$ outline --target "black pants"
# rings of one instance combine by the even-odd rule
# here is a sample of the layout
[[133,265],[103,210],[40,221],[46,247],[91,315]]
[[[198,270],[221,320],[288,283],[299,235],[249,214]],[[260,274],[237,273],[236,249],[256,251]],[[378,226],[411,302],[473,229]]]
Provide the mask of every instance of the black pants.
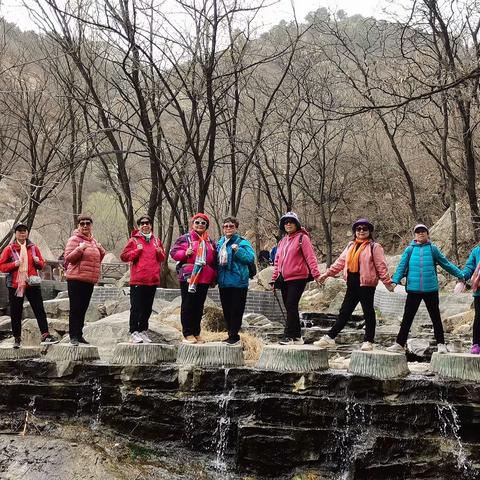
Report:
[[420,293],[408,292],[405,305],[403,317],[398,335],[396,340],[398,344],[405,346],[412,323],[422,300],[424,301],[432,322],[434,331],[434,335],[437,343],[445,344],[444,333],[439,308],[439,295],[437,290],[436,292]]
[[225,321],[228,329],[229,338],[236,341],[240,339],[238,333],[241,328],[248,290],[248,288],[219,288],[219,292]]
[[157,287],[156,285],[152,286],[142,285],[130,285],[130,302],[131,306],[130,311],[130,333],[136,332],[140,332],[148,330],[148,321],[152,311],[152,307]]
[[376,322],[376,316],[374,308],[374,297],[376,287],[365,286],[361,286],[359,273],[349,273],[347,277],[347,290],[339,312],[338,317],[334,325],[328,333],[328,336],[334,339],[345,326],[360,301],[364,315],[365,323],[365,328],[364,341],[374,342]]
[[77,280],[67,280],[68,293],[70,305],[69,318],[69,332],[70,338],[80,338],[83,334],[83,330],[85,319],[85,315],[88,308],[93,291],[94,286],[93,284]]
[[199,336],[201,328],[200,324],[203,314],[203,309],[209,286],[209,284],[197,284],[195,293],[188,293],[188,282],[180,282],[182,302],[181,307],[181,317],[182,329],[184,337],[191,336]]
[[299,314],[298,305],[307,283],[307,279],[300,279],[298,280],[294,280],[284,281],[281,286],[281,292],[283,301],[286,311],[286,323],[284,331],[285,337],[292,338],[301,338],[301,331]]
[[474,297],[474,301],[475,315],[473,325],[473,344],[477,344],[480,345],[480,297]]
[[21,333],[22,313],[24,300],[25,296],[28,300],[36,317],[39,329],[42,335],[48,333],[48,326],[47,319],[43,304],[43,300],[40,286],[36,286],[34,287],[29,287],[25,288],[25,295],[21,297],[15,296],[16,289],[10,287],[8,288],[12,329],[13,336],[16,338],[21,338]]

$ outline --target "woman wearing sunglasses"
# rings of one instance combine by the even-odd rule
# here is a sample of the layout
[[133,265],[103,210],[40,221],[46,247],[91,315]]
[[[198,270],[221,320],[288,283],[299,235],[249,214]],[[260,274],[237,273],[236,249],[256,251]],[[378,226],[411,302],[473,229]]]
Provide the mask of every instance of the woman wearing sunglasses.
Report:
[[241,327],[243,315],[245,308],[249,282],[249,266],[255,262],[255,253],[249,241],[241,237],[238,233],[239,221],[233,217],[228,217],[223,220],[223,230],[224,234],[218,242],[217,247],[218,282],[221,302],[225,320],[228,330],[228,338],[223,341],[228,345],[238,345],[240,341],[239,331]]
[[122,261],[131,263],[130,284],[130,331],[132,343],[152,343],[147,333],[148,329],[148,323],[151,313],[156,290],[160,283],[160,275],[161,265],[166,256],[162,242],[153,235],[151,216],[144,215],[137,220],[138,229],[134,230],[129,240],[120,255]]
[[64,254],[65,268],[70,305],[69,318],[69,327],[70,343],[74,346],[88,343],[83,336],[83,330],[86,312],[88,308],[93,291],[94,285],[99,280],[101,268],[101,262],[106,252],[100,243],[95,240],[92,233],[93,222],[91,216],[84,214],[79,214],[77,227],[67,242]]
[[374,226],[366,218],[362,218],[353,223],[352,228],[354,239],[349,243],[340,256],[320,278],[322,284],[327,277],[336,275],[343,270],[343,275],[347,285],[347,290],[336,321],[330,331],[314,344],[323,348],[334,347],[336,337],[343,329],[359,302],[363,310],[365,322],[365,329],[364,340],[360,350],[368,351],[373,349],[376,323],[376,317],[374,307],[374,297],[379,278],[390,292],[393,288],[382,246],[374,241],[372,237]]
[[307,283],[314,279],[318,282],[320,277],[317,261],[310,239],[309,233],[301,226],[297,214],[293,212],[288,212],[280,218],[279,229],[285,234],[278,244],[274,264],[274,271],[272,277],[274,288],[280,290],[287,314],[284,336],[279,343],[283,345],[299,345],[304,343],[302,339],[298,305]]
[[216,276],[215,266],[216,262],[216,248],[214,243],[209,237],[207,232],[209,224],[209,217],[202,213],[198,213],[193,216],[190,232],[179,237],[170,251],[171,258],[177,261],[177,272],[180,283],[182,301],[181,310],[181,318],[184,343],[205,343],[200,336],[200,325],[203,314],[203,309],[209,286],[215,282]]

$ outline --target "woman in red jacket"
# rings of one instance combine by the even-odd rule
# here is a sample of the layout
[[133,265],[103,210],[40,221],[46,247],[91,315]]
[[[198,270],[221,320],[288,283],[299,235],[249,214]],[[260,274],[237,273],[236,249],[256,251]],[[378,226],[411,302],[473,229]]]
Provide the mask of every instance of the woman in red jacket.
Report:
[[280,220],[280,230],[286,234],[279,242],[275,258],[272,280],[275,288],[280,288],[287,315],[284,336],[280,343],[281,345],[304,344],[301,333],[298,304],[308,281],[314,280],[319,282],[320,274],[316,258],[308,232],[302,228],[297,215],[293,212],[287,212]]
[[3,250],[0,260],[0,271],[8,274],[6,280],[9,296],[10,312],[14,341],[13,348],[19,348],[21,344],[21,326],[24,298],[27,297],[37,320],[38,326],[42,336],[41,344],[54,344],[60,341],[49,333],[47,319],[43,304],[43,300],[39,283],[33,284],[39,280],[38,271],[44,268],[45,263],[40,251],[28,238],[28,226],[20,223],[15,228],[15,240]]
[[144,215],[137,220],[138,229],[133,231],[130,239],[120,254],[121,261],[131,262],[130,285],[130,331],[132,343],[151,343],[151,339],[147,336],[149,318],[152,312],[152,307],[156,290],[160,283],[160,273],[161,265],[166,256],[163,245],[159,239],[154,236],[152,230],[153,226],[151,216]]
[[99,280],[102,260],[105,255],[105,249],[95,239],[92,234],[93,222],[91,216],[82,213],[78,217],[78,225],[67,243],[64,254],[68,293],[70,302],[69,323],[70,344],[77,347],[80,343],[89,344],[83,337],[83,328],[86,314],[93,291],[94,285]]

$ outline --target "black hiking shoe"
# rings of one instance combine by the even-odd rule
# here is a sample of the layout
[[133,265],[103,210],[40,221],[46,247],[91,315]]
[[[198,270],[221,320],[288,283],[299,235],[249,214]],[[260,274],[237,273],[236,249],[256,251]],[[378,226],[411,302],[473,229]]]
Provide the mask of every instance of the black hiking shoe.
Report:
[[78,339],[78,342],[81,344],[89,345],[90,343],[82,336],[81,335]]
[[71,337],[70,340],[70,344],[73,346],[79,346],[79,340],[75,337]]
[[51,335],[52,334],[48,334],[44,336],[42,336],[42,339],[40,343],[42,345],[50,345],[59,343],[60,340],[56,337]]

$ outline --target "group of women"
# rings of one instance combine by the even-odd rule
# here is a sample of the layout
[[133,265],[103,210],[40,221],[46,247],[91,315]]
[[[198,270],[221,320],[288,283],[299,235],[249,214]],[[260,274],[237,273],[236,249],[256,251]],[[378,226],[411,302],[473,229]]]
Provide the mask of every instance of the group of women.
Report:
[[[345,326],[357,305],[361,304],[365,320],[365,333],[361,350],[373,350],[376,322],[374,303],[375,289],[380,279],[391,293],[405,277],[407,295],[402,322],[395,343],[386,350],[393,352],[404,352],[409,331],[422,299],[430,315],[439,354],[447,352],[439,307],[439,287],[436,269],[438,264],[462,283],[472,278],[475,313],[471,353],[480,355],[480,245],[473,249],[463,270],[452,264],[430,239],[428,227],[420,223],[413,228],[414,238],[404,252],[392,278],[389,273],[383,247],[373,239],[374,225],[363,217],[352,224],[352,238],[338,258],[324,273],[320,273],[309,235],[294,212],[288,212],[281,218],[279,226],[282,236],[276,249],[272,286],[281,293],[286,312],[285,330],[280,345],[303,344],[300,325],[299,302],[307,283],[313,280],[322,285],[328,277],[343,273],[347,288],[336,322],[327,334],[313,344],[323,348],[335,347],[335,339]],[[255,264],[255,253],[249,241],[239,235],[237,218],[229,216],[223,220],[223,236],[215,243],[208,234],[210,218],[202,212],[192,217],[190,231],[179,237],[169,253],[176,264],[181,292],[181,324],[185,343],[204,343],[201,334],[201,320],[209,287],[218,284],[221,302],[228,333],[224,341],[228,345],[238,345],[250,278]],[[130,263],[130,334],[132,343],[150,343],[148,324],[156,289],[160,283],[161,266],[167,255],[161,241],[154,235],[152,217],[143,214],[137,221],[137,226],[120,255],[122,261]],[[22,223],[15,226],[15,237],[0,255],[0,271],[6,272],[15,349],[21,346],[21,320],[24,297],[29,300],[37,320],[42,344],[52,344],[60,341],[50,334],[43,304],[38,273],[45,263],[39,249],[28,237],[28,227]],[[74,346],[88,343],[83,334],[85,317],[95,285],[98,281],[105,250],[92,236],[93,221],[90,215],[79,214],[77,227],[66,244],[64,257],[70,307],[69,320],[70,343]]]

